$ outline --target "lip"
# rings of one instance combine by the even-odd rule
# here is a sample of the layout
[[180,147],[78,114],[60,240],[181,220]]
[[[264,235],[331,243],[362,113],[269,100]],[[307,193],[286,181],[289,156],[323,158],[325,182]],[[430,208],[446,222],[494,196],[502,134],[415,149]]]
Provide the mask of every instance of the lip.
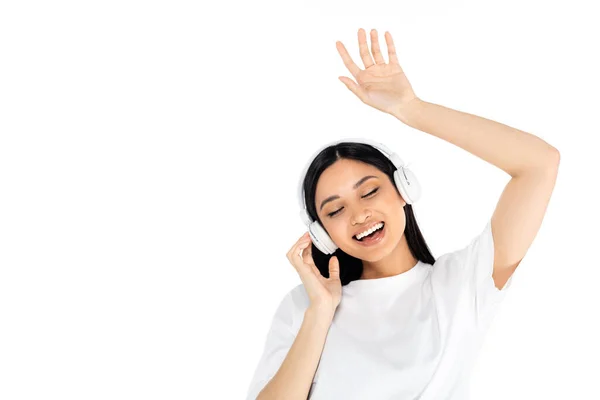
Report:
[[[362,227],[359,231],[355,232],[352,237],[353,238],[360,233],[364,232],[369,229],[370,229],[376,225],[380,224],[378,223],[383,223],[385,222],[383,221],[379,221],[375,222],[366,227]],[[384,228],[385,228],[385,224],[384,223]]]
[[387,229],[387,225],[384,224],[383,228],[381,229],[381,233],[379,237],[376,239],[368,243],[362,242],[357,240],[353,238],[354,242],[364,247],[369,247],[374,246],[378,244],[385,238]]

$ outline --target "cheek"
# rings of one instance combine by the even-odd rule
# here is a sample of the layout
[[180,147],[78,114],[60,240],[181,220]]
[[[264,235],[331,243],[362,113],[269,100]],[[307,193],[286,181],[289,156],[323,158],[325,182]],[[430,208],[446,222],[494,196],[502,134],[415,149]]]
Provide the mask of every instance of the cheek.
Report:
[[324,228],[332,239],[336,242],[345,240],[346,232],[346,223],[339,218],[334,220],[328,221],[328,223],[324,224]]

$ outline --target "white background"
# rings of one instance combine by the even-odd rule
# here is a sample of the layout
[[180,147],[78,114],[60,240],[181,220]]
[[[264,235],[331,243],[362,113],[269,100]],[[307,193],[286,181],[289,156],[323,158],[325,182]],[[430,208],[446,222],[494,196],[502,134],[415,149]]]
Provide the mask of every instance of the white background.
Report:
[[296,191],[300,171],[316,148],[340,137],[363,136],[385,143],[409,163],[423,186],[423,198],[413,206],[422,231],[435,257],[463,247],[484,228],[510,176],[455,145],[406,126],[392,117],[361,103],[336,77],[349,76],[334,46],[341,39],[358,65],[357,28],[378,28],[385,52],[384,30],[392,32],[402,67],[420,99],[485,117],[534,134],[561,150],[559,177],[542,227],[516,274],[510,291],[488,334],[472,382],[473,399],[599,399],[598,361],[600,357],[598,227],[598,99],[598,26],[592,2],[482,1],[367,1],[313,2],[231,2],[213,6],[196,2],[154,1],[53,2],[5,1],[0,8],[0,399],[243,399],[259,358],[273,313],[284,295],[301,280],[284,255],[305,230],[298,214]]

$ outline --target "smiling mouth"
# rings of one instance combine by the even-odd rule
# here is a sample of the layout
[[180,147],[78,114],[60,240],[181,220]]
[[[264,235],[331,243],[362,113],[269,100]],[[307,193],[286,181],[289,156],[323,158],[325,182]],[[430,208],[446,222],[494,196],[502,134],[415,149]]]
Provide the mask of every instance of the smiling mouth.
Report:
[[384,221],[380,221],[380,222],[382,225],[381,227],[370,234],[362,237],[361,239],[357,239],[356,235],[353,235],[352,238],[357,241],[362,243],[363,242],[368,242],[368,240],[373,238],[375,236],[380,235],[383,231],[385,227],[385,223]]

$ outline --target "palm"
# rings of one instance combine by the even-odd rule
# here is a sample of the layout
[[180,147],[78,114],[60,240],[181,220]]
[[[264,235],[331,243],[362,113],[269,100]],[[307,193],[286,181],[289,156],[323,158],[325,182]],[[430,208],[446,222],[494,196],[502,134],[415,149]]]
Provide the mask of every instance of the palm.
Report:
[[386,32],[385,36],[388,49],[389,63],[386,63],[380,50],[376,30],[371,30],[372,53],[374,61],[367,46],[365,30],[360,29],[358,33],[359,45],[361,57],[365,66],[364,70],[359,68],[352,60],[344,46],[341,42],[337,42],[337,48],[346,66],[355,79],[356,83],[346,76],[339,79],[365,103],[384,112],[393,113],[417,97],[397,60],[395,48],[391,35]]
[[[308,289],[309,293],[319,293],[318,298],[322,299],[327,298],[333,301],[333,305],[334,311],[341,301],[342,292],[341,283],[339,279],[339,272],[332,277],[327,278],[323,276],[317,267],[312,256],[312,245],[310,245],[311,250],[307,251],[308,249],[303,252],[303,262],[308,275],[303,280],[305,285]],[[333,260],[329,260],[330,265]]]

